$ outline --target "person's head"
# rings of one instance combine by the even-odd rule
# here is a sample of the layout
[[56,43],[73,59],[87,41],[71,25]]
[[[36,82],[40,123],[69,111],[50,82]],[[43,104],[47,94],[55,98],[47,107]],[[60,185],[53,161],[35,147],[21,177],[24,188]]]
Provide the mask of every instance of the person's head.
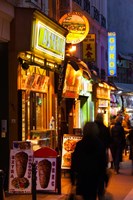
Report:
[[94,122],[86,122],[83,128],[83,137],[85,138],[89,136],[93,136],[94,137],[98,136],[99,132],[99,129],[96,123]]
[[129,116],[130,115],[126,114],[125,113],[124,120],[128,121],[129,120]]
[[122,123],[122,117],[121,116],[117,116],[115,119],[115,123]]
[[103,122],[103,113],[98,113],[96,117],[95,121],[99,122]]

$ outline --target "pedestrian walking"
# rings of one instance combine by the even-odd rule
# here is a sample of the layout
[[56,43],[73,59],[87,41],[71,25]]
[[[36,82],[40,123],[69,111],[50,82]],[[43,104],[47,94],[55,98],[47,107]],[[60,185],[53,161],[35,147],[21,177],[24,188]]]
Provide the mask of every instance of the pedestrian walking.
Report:
[[98,195],[98,200],[104,199],[103,198],[105,193],[105,189],[107,186],[109,181],[109,177],[110,173],[108,173],[108,162],[110,162],[113,160],[110,160],[109,154],[108,154],[110,150],[111,138],[109,128],[105,126],[103,118],[103,113],[98,113],[96,117],[95,121],[98,126],[99,130],[98,138],[99,136],[99,138],[102,142],[104,146],[104,149],[106,157],[106,169],[105,174],[101,174],[101,177],[99,182]]
[[106,158],[104,149],[104,145],[98,137],[99,131],[97,124],[94,122],[88,122],[84,125],[83,130],[83,139],[78,142],[77,143],[74,151],[72,154],[71,172],[71,176],[72,184],[74,184],[74,174],[76,174],[76,194],[82,196],[84,200],[96,200],[99,183],[99,180],[101,176],[101,174],[104,174],[106,169]]
[[115,125],[113,126],[112,127],[110,131],[111,135],[111,150],[113,158],[115,173],[116,174],[118,174],[119,173],[120,163],[122,160],[122,155],[125,145],[125,139],[124,128],[122,126],[122,118],[119,116],[117,116],[115,121]]
[[124,116],[123,120],[122,121],[122,125],[124,129],[125,133],[125,137],[126,141],[125,146],[125,155],[127,155],[128,148],[130,144],[129,143],[129,138],[128,140],[129,133],[131,129],[131,124],[129,119],[129,115],[126,113]]
[[129,158],[132,162],[132,166],[131,173],[133,176],[133,129],[131,129],[128,136],[129,144],[130,149],[129,154]]

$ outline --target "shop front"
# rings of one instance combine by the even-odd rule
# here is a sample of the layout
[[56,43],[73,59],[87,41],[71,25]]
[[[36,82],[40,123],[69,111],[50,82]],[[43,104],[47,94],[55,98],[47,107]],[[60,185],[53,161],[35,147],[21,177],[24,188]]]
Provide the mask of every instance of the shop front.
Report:
[[[79,62],[74,59],[74,66],[73,64],[68,62],[67,67],[66,65],[66,70],[63,87],[62,94],[61,113],[62,119],[61,119],[63,126],[62,134],[68,134],[66,133],[73,134],[81,134],[81,130],[85,122],[93,118],[94,114],[92,109],[93,105],[91,91],[92,93],[92,84],[90,80],[91,76],[91,74],[86,64],[82,61]],[[77,68],[74,67],[77,66]]]
[[104,83],[100,82],[102,83],[97,83],[93,85],[93,98],[95,111],[94,112],[95,114],[94,115],[96,118],[97,113],[103,113],[104,119],[104,123],[107,127],[109,125],[110,119],[110,94],[111,88],[107,83],[103,82]]
[[110,113],[111,117],[115,116],[121,111],[123,106],[122,105],[122,97],[120,95],[113,93],[111,93],[110,96]]
[[[18,128],[18,132],[17,130],[18,137],[15,136],[14,140],[31,141],[33,146],[33,150],[36,150],[43,146],[47,146],[54,149],[58,146],[58,103],[56,92],[55,94],[54,81],[55,73],[59,73],[59,67],[63,61],[65,56],[65,38],[67,31],[57,23],[38,11],[33,9],[26,9],[16,8],[16,14],[14,24],[16,31],[16,36],[18,33],[18,37],[14,38],[15,49],[18,49],[15,52],[18,67],[17,68],[17,86]],[[19,20],[24,17],[26,20]]]

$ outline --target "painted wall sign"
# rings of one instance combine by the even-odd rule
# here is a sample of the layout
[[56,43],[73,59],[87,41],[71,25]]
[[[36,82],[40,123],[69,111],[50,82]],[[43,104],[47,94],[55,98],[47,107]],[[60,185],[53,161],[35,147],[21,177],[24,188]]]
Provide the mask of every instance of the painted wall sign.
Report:
[[36,19],[35,23],[34,21],[33,33],[32,44],[32,48],[36,51],[37,51],[46,55],[46,54],[56,58],[60,60],[64,60],[66,39],[65,37],[50,27],[44,23]]
[[114,32],[109,32],[108,35],[108,76],[115,76],[117,75],[116,68],[116,33]]
[[84,40],[87,35],[89,31],[89,24],[88,20],[82,13],[78,12],[70,12],[72,13],[68,13],[61,17],[61,19],[59,21],[60,24],[69,31],[69,32],[66,38],[66,43],[70,43],[75,44],[79,43]]

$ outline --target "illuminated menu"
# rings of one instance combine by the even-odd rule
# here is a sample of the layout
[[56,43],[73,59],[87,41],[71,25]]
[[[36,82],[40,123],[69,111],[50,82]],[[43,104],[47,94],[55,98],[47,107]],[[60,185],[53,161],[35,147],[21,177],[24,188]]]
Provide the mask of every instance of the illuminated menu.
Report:
[[61,164],[62,163],[61,165],[62,169],[70,169],[71,165],[71,155],[74,150],[76,146],[76,143],[83,138],[82,137],[82,136],[75,135],[65,134],[64,134],[63,138],[62,153],[62,160]]

